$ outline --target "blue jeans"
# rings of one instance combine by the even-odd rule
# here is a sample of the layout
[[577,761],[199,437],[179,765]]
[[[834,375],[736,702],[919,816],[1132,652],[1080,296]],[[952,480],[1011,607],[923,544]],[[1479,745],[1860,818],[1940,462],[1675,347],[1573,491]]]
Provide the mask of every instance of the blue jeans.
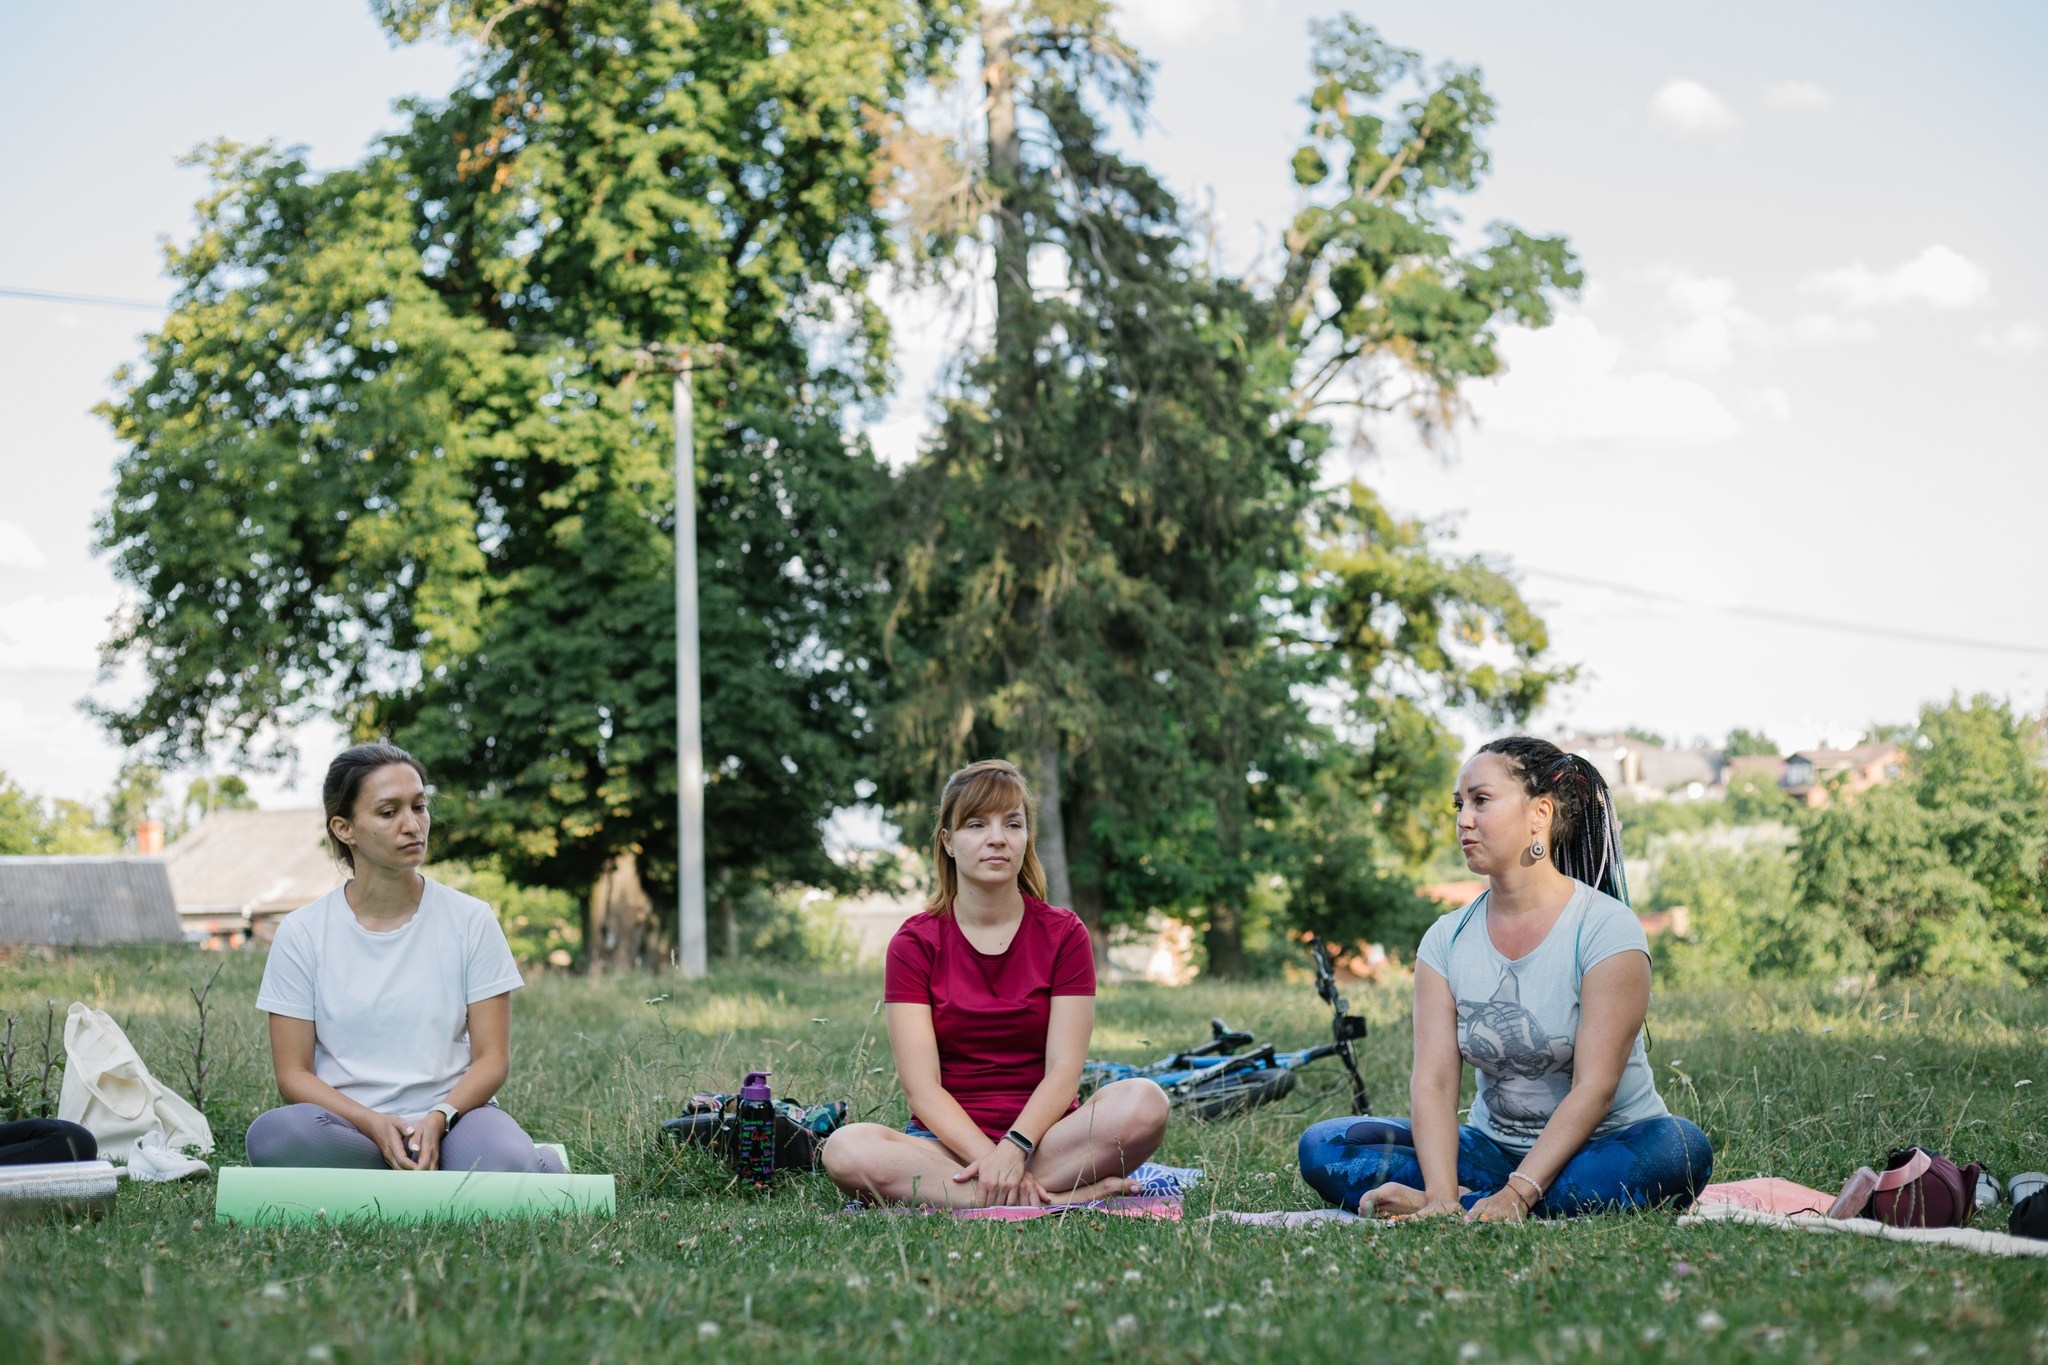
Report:
[[[1688,1204],[1711,1178],[1713,1152],[1705,1133],[1685,1118],[1667,1116],[1645,1120],[1588,1141],[1553,1180],[1532,1213],[1546,1217],[1570,1216],[1603,1210],[1649,1206],[1671,1201]],[[1421,1190],[1424,1182],[1409,1119],[1353,1116],[1312,1125],[1300,1139],[1298,1153],[1302,1177],[1330,1204],[1356,1211],[1361,1196],[1389,1181]],[[1504,1188],[1521,1155],[1501,1146],[1476,1127],[1464,1125],[1459,1128],[1457,1182],[1474,1192],[1462,1198],[1465,1208]]]

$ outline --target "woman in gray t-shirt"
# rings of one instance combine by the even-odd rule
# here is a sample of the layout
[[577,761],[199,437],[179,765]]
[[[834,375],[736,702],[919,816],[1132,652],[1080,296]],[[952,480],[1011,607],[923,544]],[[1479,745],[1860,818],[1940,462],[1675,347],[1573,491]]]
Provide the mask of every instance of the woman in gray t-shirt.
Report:
[[[1470,1219],[1509,1221],[1691,1199],[1711,1177],[1712,1147],[1697,1125],[1669,1113],[1656,1089],[1640,1035],[1650,999],[1651,963],[1644,931],[1627,905],[1618,829],[1606,783],[1588,761],[1533,737],[1512,737],[1485,745],[1461,770],[1456,795],[1460,844],[1470,869],[1487,877],[1488,889],[1473,903],[1438,919],[1425,936],[1417,954],[1412,1119],[1340,1118],[1312,1126],[1299,1142],[1303,1177],[1332,1204],[1378,1215],[1462,1213]],[[1467,1125],[1456,1121],[1464,1067],[1477,1074],[1477,1093]]]

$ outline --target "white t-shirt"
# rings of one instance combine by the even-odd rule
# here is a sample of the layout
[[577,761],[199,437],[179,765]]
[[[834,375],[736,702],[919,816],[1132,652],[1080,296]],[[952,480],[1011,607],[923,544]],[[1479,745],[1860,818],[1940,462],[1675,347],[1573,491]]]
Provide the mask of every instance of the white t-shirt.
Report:
[[370,932],[357,921],[340,888],[284,917],[270,949],[257,1002],[259,1010],[315,1023],[314,1074],[345,1096],[376,1111],[416,1118],[446,1099],[472,1061],[466,1010],[470,1004],[517,989],[524,983],[494,913],[487,904],[426,878],[419,908],[408,924],[389,932]]
[[[1649,957],[1647,939],[1635,914],[1620,901],[1579,882],[1567,905],[1542,943],[1519,960],[1509,960],[1493,945],[1485,923],[1484,899],[1440,917],[1422,939],[1417,958],[1445,977],[1456,1003],[1459,1054],[1477,1073],[1477,1092],[1469,1122],[1504,1147],[1524,1153],[1531,1148],[1572,1084],[1576,1036],[1581,1016],[1580,987],[1585,972],[1619,952],[1638,951]],[[1608,1114],[1592,1134],[1597,1137],[1669,1112],[1657,1092],[1640,1033],[1633,1042]]]

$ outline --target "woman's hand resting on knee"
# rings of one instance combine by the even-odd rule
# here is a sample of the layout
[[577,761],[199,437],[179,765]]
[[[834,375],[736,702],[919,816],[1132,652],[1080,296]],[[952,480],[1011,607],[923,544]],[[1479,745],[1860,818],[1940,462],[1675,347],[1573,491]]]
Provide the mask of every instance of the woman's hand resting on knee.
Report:
[[1006,1140],[998,1140],[990,1151],[951,1178],[956,1182],[978,1181],[983,1206],[1023,1205],[1041,1206],[1051,1202],[1050,1195],[1026,1168],[1027,1159],[1016,1145]]

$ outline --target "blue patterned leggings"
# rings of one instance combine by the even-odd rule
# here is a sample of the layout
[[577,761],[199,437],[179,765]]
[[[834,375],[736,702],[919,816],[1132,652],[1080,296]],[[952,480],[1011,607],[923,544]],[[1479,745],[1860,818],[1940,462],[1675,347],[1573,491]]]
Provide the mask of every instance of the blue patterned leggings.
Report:
[[[1686,1205],[1710,1179],[1714,1157],[1706,1134],[1685,1118],[1667,1116],[1649,1119],[1589,1140],[1556,1176],[1533,1212],[1542,1217],[1571,1216],[1608,1209],[1651,1206],[1674,1200]],[[1299,1141],[1299,1161],[1303,1178],[1330,1204],[1356,1211],[1361,1196],[1389,1181],[1421,1190],[1424,1183],[1409,1119],[1354,1116],[1312,1125]],[[1457,1179],[1473,1192],[1461,1200],[1466,1208],[1503,1188],[1521,1158],[1469,1124],[1459,1128]]]

